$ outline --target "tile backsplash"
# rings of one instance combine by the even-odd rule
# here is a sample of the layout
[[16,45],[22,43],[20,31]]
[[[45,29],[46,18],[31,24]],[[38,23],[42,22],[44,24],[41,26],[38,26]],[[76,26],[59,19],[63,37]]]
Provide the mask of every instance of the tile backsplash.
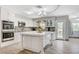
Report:
[[32,31],[31,28],[27,27],[22,28],[20,27],[15,27],[15,32],[19,32],[26,31]]

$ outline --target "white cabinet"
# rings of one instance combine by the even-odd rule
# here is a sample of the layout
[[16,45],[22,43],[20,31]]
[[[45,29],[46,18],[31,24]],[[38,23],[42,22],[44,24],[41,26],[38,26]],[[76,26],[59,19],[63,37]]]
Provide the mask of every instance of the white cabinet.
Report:
[[6,8],[1,8],[1,20],[14,21],[15,19],[15,15],[13,11]]
[[32,50],[32,37],[27,36],[23,36],[23,43],[22,41],[23,45],[24,50],[25,49]]
[[46,18],[46,26],[49,27],[55,27],[55,19],[57,18],[53,17],[49,17],[51,18]]
[[49,27],[55,27],[55,20],[46,20],[46,26]]
[[52,44],[52,42],[56,39],[55,34],[55,32],[46,32],[43,42],[43,47],[44,47],[48,45]]
[[21,42],[22,41],[22,37],[20,32],[15,32],[14,35],[14,40],[17,42]]
[[43,42],[43,38],[42,37],[38,37],[34,36],[36,37],[32,37],[32,51],[39,52],[41,52]]
[[1,20],[8,20],[8,14],[9,14],[7,9],[5,8],[1,8]]
[[35,52],[39,52],[43,51],[43,37],[41,36],[42,37],[38,36],[34,36],[28,35],[23,35],[23,48],[26,49],[31,50]]
[[14,39],[16,44],[17,42],[17,48],[20,50],[24,49],[22,47],[22,37],[20,32],[15,32],[14,35]]
[[15,14],[14,11],[10,10],[6,8],[1,8],[1,20],[12,21],[14,22],[14,26],[18,25],[17,24],[17,18],[15,18]]
[[51,33],[50,32],[46,32],[45,37],[43,43],[43,47],[48,46],[46,45],[51,44]]

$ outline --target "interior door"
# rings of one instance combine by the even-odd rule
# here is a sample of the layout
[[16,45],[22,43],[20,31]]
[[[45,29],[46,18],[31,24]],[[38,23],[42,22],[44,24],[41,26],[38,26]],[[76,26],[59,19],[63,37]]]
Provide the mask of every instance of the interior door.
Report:
[[64,22],[62,21],[57,21],[56,24],[56,39],[63,39],[64,37]]

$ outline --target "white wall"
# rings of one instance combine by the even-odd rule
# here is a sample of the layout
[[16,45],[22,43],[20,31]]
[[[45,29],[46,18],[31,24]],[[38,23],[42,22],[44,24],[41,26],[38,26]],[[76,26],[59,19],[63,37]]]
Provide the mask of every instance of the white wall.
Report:
[[[77,31],[78,32],[73,32],[73,28],[71,31],[72,31],[72,35],[71,33],[70,37],[79,37],[79,32]],[[79,23],[79,20],[76,19],[79,19],[78,17],[76,18],[71,18],[70,21],[72,23]],[[71,23],[71,29],[73,27]]]

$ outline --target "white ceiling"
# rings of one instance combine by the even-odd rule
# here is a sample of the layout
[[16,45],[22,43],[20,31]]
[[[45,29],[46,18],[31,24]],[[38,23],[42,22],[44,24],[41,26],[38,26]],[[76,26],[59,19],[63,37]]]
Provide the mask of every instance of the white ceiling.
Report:
[[[60,16],[60,15],[69,15],[70,18],[75,18],[75,17],[79,17],[79,5],[41,5],[43,10],[46,12],[46,16],[54,16],[55,14],[56,16]],[[29,18],[35,18],[36,17],[36,18],[40,16],[38,14],[39,14],[39,12],[40,11],[39,8],[36,7],[36,5],[2,5],[1,7],[5,7],[5,8],[8,8],[13,10],[16,11],[16,13],[20,14],[26,17],[29,17]],[[57,9],[56,9],[57,8]],[[56,10],[55,9],[56,9]]]

